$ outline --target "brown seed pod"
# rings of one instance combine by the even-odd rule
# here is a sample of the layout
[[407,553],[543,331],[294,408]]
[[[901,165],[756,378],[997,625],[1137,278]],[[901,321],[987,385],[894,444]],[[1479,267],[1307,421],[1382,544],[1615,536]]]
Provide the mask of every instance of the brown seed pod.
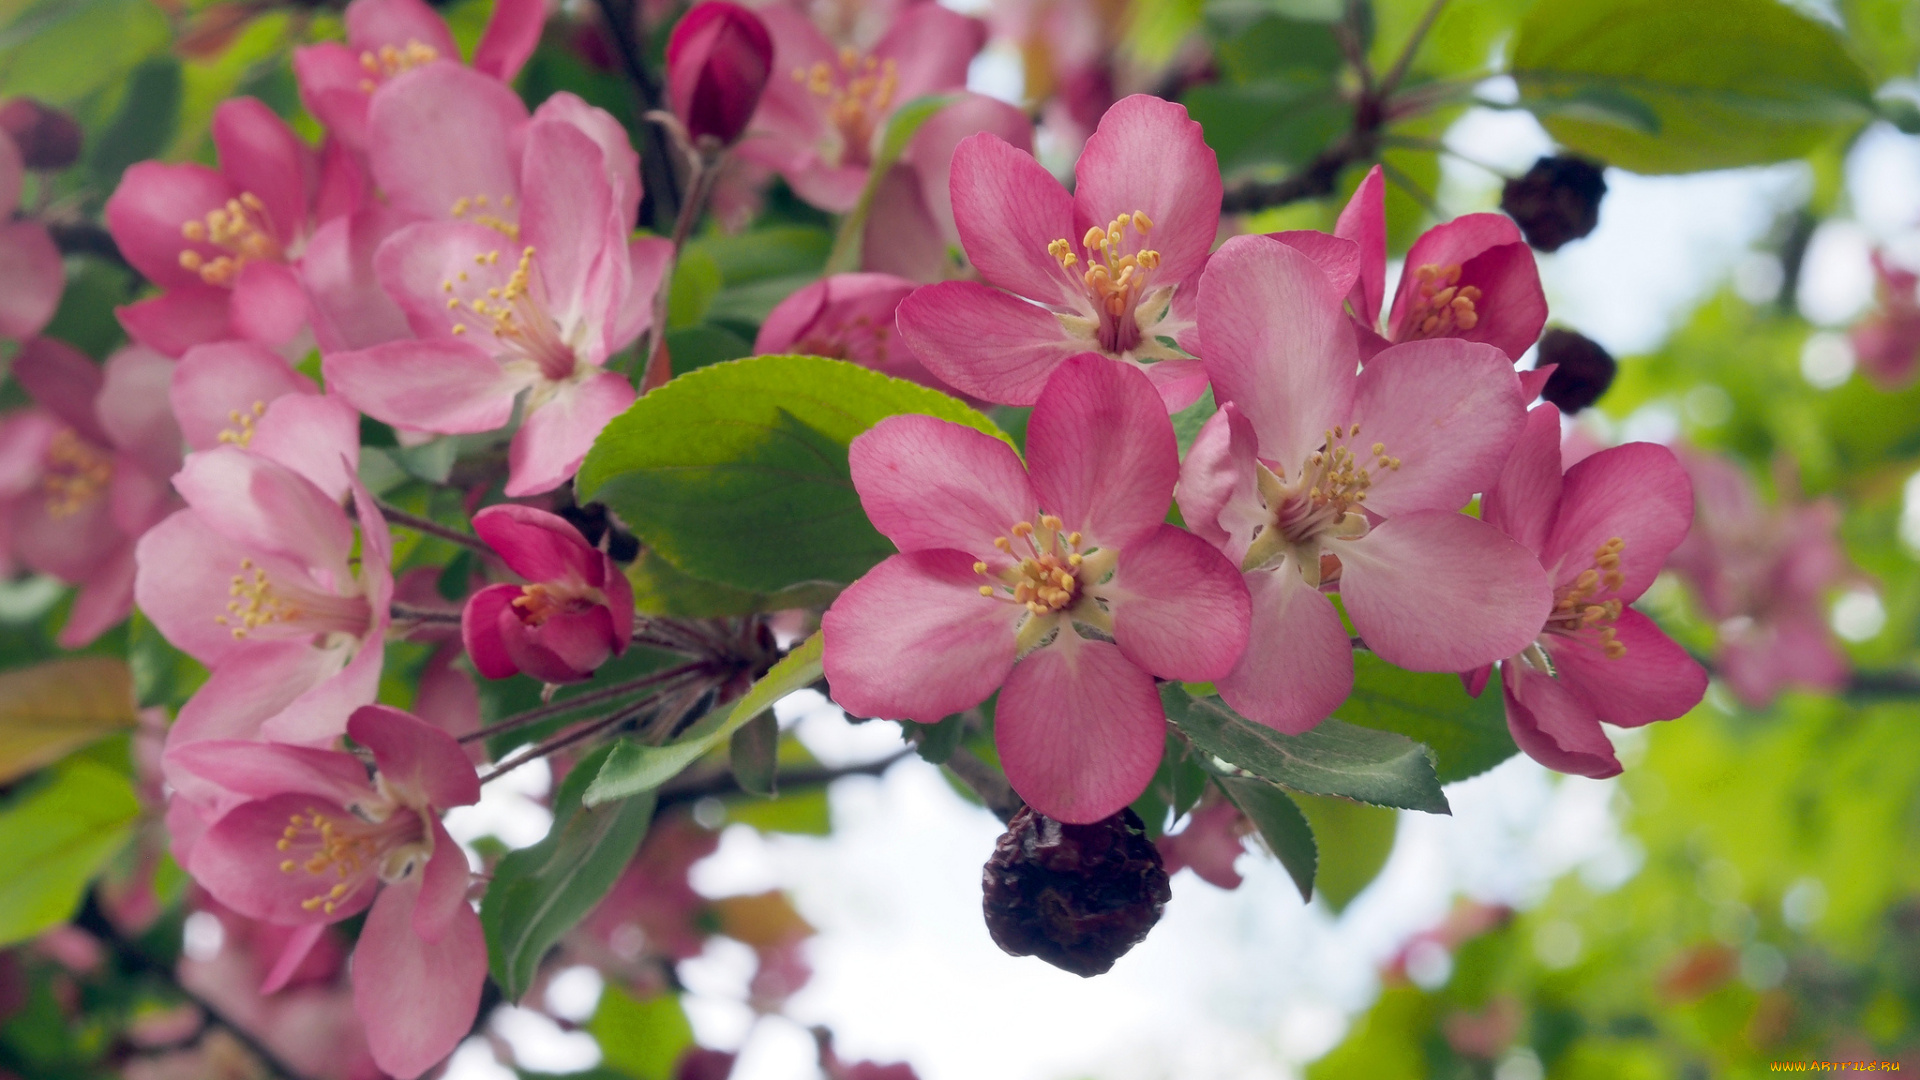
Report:
[[983,871],[983,908],[989,932],[1000,947],[1011,955],[1032,955],[1085,978],[1104,973],[1152,929],[1171,895],[1167,872],[1139,817],[1130,808],[1089,825],[1064,824],[1024,807],[1012,820]]
[[1541,157],[1524,176],[1505,183],[1500,207],[1518,223],[1528,244],[1540,251],[1551,252],[1592,232],[1597,223],[1599,205],[1607,189],[1601,165],[1573,156]]

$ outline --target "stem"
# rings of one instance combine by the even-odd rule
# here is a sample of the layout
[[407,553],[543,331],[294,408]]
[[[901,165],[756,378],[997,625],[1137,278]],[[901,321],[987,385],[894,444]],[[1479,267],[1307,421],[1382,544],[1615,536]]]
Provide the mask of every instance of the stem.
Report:
[[697,661],[610,686],[512,716],[475,732],[459,737],[462,744],[486,739],[621,697],[696,671],[702,666]]
[[477,537],[438,523],[430,519],[401,510],[377,499],[374,505],[388,522],[460,545],[483,554],[492,555],[492,549]]
[[526,752],[497,765],[494,769],[479,778],[481,784],[489,783],[534,760],[545,757],[590,738],[642,711],[653,703],[654,695],[630,709],[618,711],[585,723],[579,727],[546,740],[529,748]]
[[[679,255],[704,209],[718,177],[719,158],[693,152],[689,156],[691,190],[679,209],[672,235],[673,257],[663,274],[661,285],[654,297],[652,318],[646,340],[645,359],[638,390],[643,395],[672,379],[671,362],[666,347],[666,336],[672,275],[677,267]],[[656,130],[665,126],[655,122]]]
[[1379,86],[1379,95],[1384,97],[1392,94],[1406,74],[1420,46],[1448,0],[1432,0],[1402,51],[1397,58],[1393,67]]
[[946,763],[946,768],[968,786],[1003,823],[1007,823],[1024,806],[1024,802],[1013,790],[1001,771],[981,759],[965,747],[957,747]]
[[395,601],[389,604],[390,612],[396,621],[459,625],[462,620],[462,612],[420,607]]
[[645,114],[663,108],[659,85],[645,63],[646,45],[639,22],[639,7],[631,0],[595,0],[608,32],[614,39],[615,51],[628,79],[634,86],[640,101],[640,125],[644,133],[642,152],[643,186],[653,209],[652,224],[657,233],[679,213],[681,185],[671,155],[672,150],[668,137],[660,125],[647,119]]
[[[659,788],[657,808],[662,811],[670,806],[695,803],[704,798],[734,795],[742,792],[730,769],[721,767],[697,776],[684,773]],[[844,777],[861,775],[880,776],[896,763],[914,753],[909,747],[873,762],[835,768],[816,767],[777,774],[778,784],[783,792],[798,788],[824,786]]]

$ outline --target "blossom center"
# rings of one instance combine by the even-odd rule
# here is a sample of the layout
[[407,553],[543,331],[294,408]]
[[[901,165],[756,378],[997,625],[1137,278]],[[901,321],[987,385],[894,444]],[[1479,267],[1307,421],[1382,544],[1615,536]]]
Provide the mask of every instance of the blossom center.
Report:
[[291,636],[340,632],[357,636],[367,629],[372,610],[362,596],[342,596],[303,586],[275,582],[265,570],[248,557],[241,558],[238,572],[231,577],[226,613],[214,616],[214,622],[229,628],[235,640],[243,640],[263,629],[284,625],[291,633],[276,636]]
[[[477,224],[499,232],[513,242],[519,242],[520,228],[516,222],[501,215],[513,211],[515,200],[513,194],[503,194],[494,199],[483,193],[458,198],[450,205],[449,212],[453,218]],[[496,205],[500,213],[493,212]]]
[[583,613],[607,602],[601,590],[581,585],[554,583],[537,583],[522,587],[521,594],[510,603],[522,623],[538,627],[556,615]]
[[1596,597],[1603,592],[1616,592],[1625,581],[1619,567],[1625,541],[1615,536],[1602,544],[1595,551],[1593,565],[1579,574],[1572,584],[1556,590],[1555,604],[1545,628],[1546,632],[1572,637],[1591,632],[1597,640],[1597,645],[1608,659],[1618,659],[1626,653],[1626,645],[1617,640],[1615,625],[1625,607],[1618,597],[1596,601]]
[[[574,347],[563,338],[560,327],[534,292],[535,249],[530,246],[524,248],[516,266],[503,284],[480,289],[470,284],[467,271],[460,271],[455,278],[442,281],[449,312],[465,312],[477,317],[500,345],[536,364],[543,378],[557,382],[573,375],[579,362]],[[477,267],[498,266],[499,250],[473,256]],[[465,334],[469,328],[465,322],[456,322],[450,330],[456,336]]]
[[1413,340],[1451,336],[1458,332],[1471,330],[1478,324],[1479,316],[1476,305],[1483,295],[1478,287],[1458,285],[1462,269],[1460,265],[1440,266],[1428,264],[1416,268],[1414,289],[1401,340]]
[[1142,336],[1135,311],[1160,260],[1160,253],[1144,245],[1153,222],[1141,211],[1120,215],[1105,227],[1091,226],[1081,240],[1087,263],[1085,271],[1076,271],[1081,257],[1066,238],[1051,241],[1047,252],[1071,274],[1076,272],[1099,318],[1097,336],[1102,348],[1111,353],[1125,353],[1138,345]]
[[78,512],[110,483],[113,475],[113,461],[111,456],[90,444],[70,429],[63,428],[53,436],[46,451],[41,486],[46,496],[46,507],[49,517],[56,519],[69,517]]
[[209,245],[223,252],[210,258],[191,248],[180,251],[179,263],[184,269],[198,274],[205,284],[231,288],[245,264],[253,260],[284,261],[284,251],[274,235],[271,222],[263,202],[251,192],[243,192],[221,206],[207,212],[202,219],[190,220],[181,225],[182,237],[192,243]]
[[266,406],[264,402],[255,400],[248,410],[230,409],[228,416],[230,426],[218,434],[217,441],[222,444],[229,444],[244,448],[248,447],[255,434],[256,422],[264,413]]
[[350,815],[333,816],[308,808],[304,814],[293,814],[274,847],[283,856],[277,867],[283,874],[303,874],[333,881],[301,903],[303,910],[331,915],[372,875],[389,884],[405,878],[430,857],[433,847],[432,833],[420,812],[382,813],[376,821]]
[[795,81],[804,84],[813,96],[822,99],[825,115],[843,139],[842,163],[865,163],[874,130],[890,108],[898,87],[897,61],[862,54],[851,48],[842,48],[834,65],[822,60],[807,68],[795,68],[792,74]]
[[1077,550],[1084,539],[1079,532],[1062,533],[1062,521],[1053,515],[1041,515],[1039,530],[1027,521],[1018,522],[1009,529],[1010,536],[997,537],[993,543],[1003,554],[1014,555],[1016,541],[1027,550],[1018,562],[996,574],[990,574],[988,563],[981,561],[974,564],[975,573],[998,578],[999,585],[981,585],[981,595],[1025,605],[1032,615],[1047,615],[1067,608],[1074,602],[1079,590],[1078,572],[1086,558]]
[[436,48],[411,38],[404,46],[382,45],[379,49],[363,51],[359,58],[359,64],[368,77],[360,82],[360,90],[370,93],[382,82],[414,68],[438,59],[440,55]]
[[1286,557],[1293,558],[1306,582],[1317,587],[1321,582],[1320,555],[1323,542],[1333,539],[1354,539],[1366,534],[1370,525],[1362,509],[1376,471],[1398,471],[1403,460],[1388,453],[1384,442],[1374,441],[1363,455],[1346,442],[1361,435],[1358,422],[1328,429],[1323,446],[1309,454],[1296,479],[1290,483],[1264,465],[1259,465],[1258,488],[1271,519],[1255,535],[1243,561],[1243,571],[1269,567]]

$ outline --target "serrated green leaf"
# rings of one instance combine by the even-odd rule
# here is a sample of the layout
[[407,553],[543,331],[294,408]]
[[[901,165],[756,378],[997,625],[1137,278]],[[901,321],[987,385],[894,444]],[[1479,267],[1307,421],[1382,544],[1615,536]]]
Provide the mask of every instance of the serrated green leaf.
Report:
[[77,758],[55,768],[45,784],[32,788],[0,811],[0,946],[27,939],[69,918],[80,903],[90,881],[126,843],[141,811],[138,800],[126,776],[92,761]]
[[1298,805],[1279,787],[1258,779],[1243,777],[1218,777],[1217,781],[1233,804],[1253,822],[1268,848],[1281,863],[1301,893],[1303,901],[1310,901],[1317,867],[1318,853],[1314,833]]
[[1564,0],[1538,6],[1520,23],[1511,66],[1525,105],[1536,111],[1555,138],[1572,149],[1640,173],[1676,173],[1766,163],[1797,157],[1867,122],[1873,115],[1870,80],[1833,29],[1776,0]]
[[1177,684],[1167,683],[1160,688],[1167,715],[1204,752],[1295,791],[1342,797],[1381,806],[1445,813],[1451,812],[1434,770],[1430,749],[1399,734],[1354,726],[1330,718],[1305,734],[1289,736],[1239,716],[1217,698],[1194,700]]
[[903,736],[912,743],[920,757],[932,764],[939,765],[945,764],[959,746],[966,733],[966,715],[956,713],[935,724],[929,725],[913,723],[903,724]]
[[580,500],[606,502],[649,547],[694,577],[746,590],[769,593],[807,582],[849,583],[895,550],[868,522],[850,480],[846,449],[854,437],[889,415],[922,412],[1004,438],[987,417],[945,394],[842,361],[800,356],[764,356],[703,367],[641,398],[602,432],[581,468],[577,482]]
[[621,740],[603,762],[596,764],[591,785],[585,790],[585,805],[593,806],[652,790],[687,767],[788,694],[808,686],[822,675],[822,639],[817,633],[783,657],[737,701],[708,714],[676,742],[656,747]]
[[1355,651],[1355,685],[1347,701],[1334,712],[1335,718],[1363,727],[1396,732],[1427,746],[1434,752],[1437,777],[1443,785],[1480,774],[1519,752],[1506,726],[1505,709],[1496,677],[1477,699],[1468,695],[1458,675],[1408,672],[1392,666],[1369,652]]
[[581,797],[609,755],[604,749],[587,756],[570,770],[555,799],[553,828],[539,844],[510,853],[498,863],[480,910],[493,978],[510,1000],[518,1000],[530,986],[548,949],[600,902],[634,856],[647,831],[655,805],[651,792],[597,806],[584,805]]

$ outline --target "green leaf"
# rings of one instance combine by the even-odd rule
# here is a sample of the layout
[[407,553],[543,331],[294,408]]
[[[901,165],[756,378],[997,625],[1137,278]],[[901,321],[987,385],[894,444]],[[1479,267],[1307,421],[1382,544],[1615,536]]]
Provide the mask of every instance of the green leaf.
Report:
[[850,582],[895,550],[867,521],[850,478],[846,449],[854,437],[889,415],[921,412],[1000,436],[986,416],[939,392],[846,362],[805,356],[765,356],[702,367],[641,398],[602,432],[580,470],[577,483],[580,501],[604,501],[653,549],[691,576],[743,589],[771,593],[802,582]]
[[1194,120],[1201,124],[1207,143],[1216,151],[1225,172],[1255,165],[1303,166],[1336,136],[1351,126],[1351,108],[1325,89],[1282,83],[1263,83],[1245,86],[1218,84],[1193,88],[1182,97]]
[[94,762],[78,758],[57,767],[46,784],[35,787],[0,811],[0,945],[9,945],[32,937],[68,919],[79,905],[90,881],[126,843],[140,815],[140,805],[126,776]]
[[756,795],[773,796],[776,790],[777,756],[780,734],[777,721],[771,712],[767,712],[735,729],[730,738],[729,756],[732,773],[742,790]]
[[645,550],[627,569],[627,577],[633,588],[637,610],[650,614],[697,618],[708,618],[776,611],[802,607],[825,606],[839,592],[836,587],[822,584],[800,585],[770,593],[743,589],[704,580],[688,574],[651,550]]
[[1304,901],[1311,901],[1318,856],[1314,833],[1298,805],[1279,787],[1259,779],[1243,777],[1218,777],[1218,782],[1228,797],[1254,824],[1269,849],[1281,863],[1300,891]]
[[825,836],[831,832],[831,814],[827,788],[817,787],[806,791],[784,795],[777,799],[733,799],[726,804],[727,821],[744,824],[761,831],[803,835]]
[[1554,138],[1575,150],[1640,173],[1676,173],[1766,163],[1798,157],[1868,121],[1873,113],[1870,80],[1831,27],[1774,0],[1563,0],[1535,6],[1519,27],[1511,67],[1526,106],[1537,112]]
[[1205,790],[1208,772],[1187,742],[1169,729],[1160,763],[1147,787],[1132,804],[1132,808],[1142,820],[1151,839],[1158,839],[1171,824],[1195,805]]
[[1355,687],[1346,702],[1333,714],[1339,719],[1359,726],[1402,734],[1433,749],[1438,780],[1445,785],[1480,774],[1519,752],[1506,725],[1504,704],[1496,676],[1477,699],[1468,695],[1458,675],[1408,672],[1392,666],[1369,652],[1355,651]]
[[966,733],[966,715],[957,712],[936,724],[902,723],[903,737],[913,744],[919,756],[930,763],[937,765],[945,764],[959,746]]
[[1240,716],[1217,698],[1194,700],[1177,684],[1167,683],[1160,688],[1168,718],[1183,729],[1198,749],[1295,791],[1348,798],[1377,805],[1443,813],[1451,812],[1434,770],[1431,750],[1399,734],[1354,726],[1330,719],[1302,735],[1288,736]]
[[1315,885],[1320,897],[1337,913],[1375,879],[1391,854],[1400,815],[1394,810],[1362,804],[1345,799],[1293,794],[1292,798],[1312,828],[1318,856]]
[[696,249],[689,248],[681,253],[675,263],[671,279],[668,307],[668,329],[687,329],[700,323],[723,285],[721,272],[710,256]]
[[823,228],[795,225],[759,229],[731,235],[722,233],[691,239],[686,248],[700,251],[710,258],[729,288],[769,279],[805,274],[817,275],[826,261],[832,242],[831,235]]
[[138,161],[160,155],[171,140],[179,118],[183,86],[181,65],[171,57],[161,56],[143,62],[130,74],[118,111],[103,131],[93,140],[88,152],[88,165],[98,186],[109,190],[118,183],[124,170]]
[[670,329],[665,337],[673,371],[678,375],[717,363],[743,358],[753,353],[752,343],[723,327],[707,324],[702,324],[679,329]]
[[677,995],[665,994],[638,1001],[617,986],[608,985],[587,1028],[599,1044],[606,1065],[635,1080],[671,1080],[676,1063],[693,1041],[693,1033]]
[[641,745],[623,739],[601,763],[596,763],[594,779],[585,792],[585,805],[592,806],[651,790],[674,776],[788,694],[811,685],[822,674],[822,637],[816,633],[781,659],[736,702],[712,711],[678,741],[659,747]]
[[140,707],[165,706],[178,709],[207,679],[210,673],[202,664],[168,642],[141,611],[135,610],[129,623],[127,660],[132,678],[133,701]]
[[870,169],[868,180],[856,206],[843,219],[824,267],[827,274],[851,272],[859,269],[865,225],[877,190],[922,124],[954,100],[954,95],[927,95],[905,103],[891,115]]
[[94,91],[125,77],[137,64],[165,48],[171,39],[170,25],[158,5],[142,0],[44,0],[0,34],[0,95],[33,97],[58,106],[71,106]]
[[583,805],[582,795],[609,755],[598,750],[573,766],[556,796],[552,831],[539,844],[507,854],[497,866],[480,910],[493,978],[510,1000],[518,1000],[528,989],[547,950],[600,902],[634,856],[647,831],[655,805],[651,794],[598,806]]

